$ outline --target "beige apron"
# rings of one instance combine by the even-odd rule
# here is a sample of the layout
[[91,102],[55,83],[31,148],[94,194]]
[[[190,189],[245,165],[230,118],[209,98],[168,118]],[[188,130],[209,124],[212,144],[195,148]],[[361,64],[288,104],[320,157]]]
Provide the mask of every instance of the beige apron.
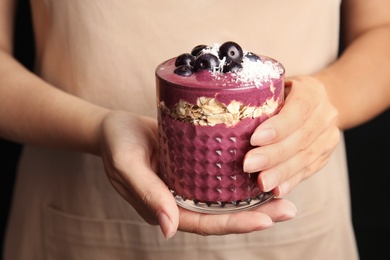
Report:
[[[56,86],[70,93],[106,107],[123,109],[155,117],[155,89],[154,69],[162,61],[192,49],[196,45],[234,40],[247,50],[273,57],[283,62],[288,75],[308,74],[325,67],[337,57],[340,0],[271,0],[247,0],[243,1],[221,0],[176,1],[170,0],[154,1],[139,0],[113,1],[99,0],[90,1],[70,0],[31,0],[37,44],[37,73]],[[91,155],[27,146],[23,152],[18,173],[11,216],[5,244],[5,260],[49,260],[186,259],[208,259],[353,260],[358,258],[351,222],[347,173],[344,146],[340,144],[326,167],[309,179],[300,184],[288,197],[297,205],[299,212],[295,220],[277,224],[269,230],[242,235],[214,236],[205,237],[192,234],[179,232],[170,240],[165,240],[158,227],[148,225],[137,214],[111,187],[104,172],[100,158]]]

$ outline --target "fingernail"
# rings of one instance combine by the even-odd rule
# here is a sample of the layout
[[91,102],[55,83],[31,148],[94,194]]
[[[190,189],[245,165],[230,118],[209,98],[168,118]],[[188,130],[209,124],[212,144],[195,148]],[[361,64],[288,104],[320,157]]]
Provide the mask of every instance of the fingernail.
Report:
[[264,220],[263,218],[262,221],[259,226],[254,230],[259,231],[261,231],[269,228],[273,226],[274,225],[274,221],[273,223],[272,219]]
[[283,182],[282,184],[278,186],[278,192],[277,197],[281,197],[285,196],[288,192],[290,188],[290,186],[288,182]]
[[165,213],[161,212],[162,213],[158,214],[158,222],[163,233],[166,239],[170,239],[174,234],[173,225],[171,221],[167,215]]
[[243,168],[244,172],[249,172],[247,173],[259,171],[265,168],[268,162],[268,158],[266,156],[262,155],[252,155],[244,160],[244,163]]
[[275,138],[276,134],[275,130],[270,128],[266,128],[254,133],[251,138],[251,140],[250,140],[252,145],[262,145],[266,144],[270,142]]
[[279,179],[279,177],[277,173],[273,172],[262,172],[264,173],[260,174],[260,179],[262,183],[264,193],[270,191],[276,187],[278,183]]

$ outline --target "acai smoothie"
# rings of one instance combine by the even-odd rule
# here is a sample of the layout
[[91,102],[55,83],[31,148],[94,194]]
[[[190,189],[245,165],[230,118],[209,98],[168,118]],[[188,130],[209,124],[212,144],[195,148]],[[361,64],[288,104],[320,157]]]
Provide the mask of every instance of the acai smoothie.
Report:
[[191,51],[170,59],[159,65],[156,70],[158,120],[160,176],[174,195],[179,205],[191,210],[207,213],[223,213],[229,211],[236,211],[255,207],[271,199],[273,194],[262,192],[256,182],[258,173],[243,173],[243,160],[246,153],[251,149],[250,138],[256,127],[279,111],[284,101],[284,67],[277,61],[269,57],[252,53],[242,49],[237,43],[230,41],[222,44],[202,45],[195,46]]

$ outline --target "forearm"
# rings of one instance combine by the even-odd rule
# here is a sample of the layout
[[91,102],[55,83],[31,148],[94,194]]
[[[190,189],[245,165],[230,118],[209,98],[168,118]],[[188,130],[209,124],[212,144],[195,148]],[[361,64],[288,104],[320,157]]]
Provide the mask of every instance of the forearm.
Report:
[[339,119],[338,124],[341,129],[346,129],[354,127],[371,119],[388,108],[390,104],[390,4],[389,0],[343,0],[341,6],[341,36],[345,46],[344,50],[340,58],[333,64],[329,67],[315,75],[321,81],[325,84],[330,98],[338,110],[339,114]]
[[366,32],[354,40],[345,50],[338,61],[326,69],[314,75],[324,83],[328,91],[330,98],[339,112],[339,127],[343,129],[351,128],[369,120],[389,107],[390,91],[390,26],[383,26]]
[[0,51],[0,136],[7,139],[22,143],[47,146],[84,151],[94,153],[98,153],[97,141],[100,123],[109,111],[106,109],[87,102],[64,92],[50,85],[26,69],[6,53]]

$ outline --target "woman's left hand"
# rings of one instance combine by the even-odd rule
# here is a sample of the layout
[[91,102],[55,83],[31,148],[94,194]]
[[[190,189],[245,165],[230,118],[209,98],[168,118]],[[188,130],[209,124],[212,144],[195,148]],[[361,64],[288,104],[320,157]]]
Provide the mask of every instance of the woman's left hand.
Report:
[[337,125],[337,111],[328,98],[325,86],[318,80],[310,76],[303,76],[286,79],[286,97],[284,105],[280,112],[263,123],[255,130],[251,138],[251,144],[255,147],[246,154],[244,161],[244,171],[249,173],[261,171],[258,178],[258,183],[263,191],[272,191],[276,197],[282,197],[291,191],[298,183],[314,174],[327,163],[340,138],[340,131]]

